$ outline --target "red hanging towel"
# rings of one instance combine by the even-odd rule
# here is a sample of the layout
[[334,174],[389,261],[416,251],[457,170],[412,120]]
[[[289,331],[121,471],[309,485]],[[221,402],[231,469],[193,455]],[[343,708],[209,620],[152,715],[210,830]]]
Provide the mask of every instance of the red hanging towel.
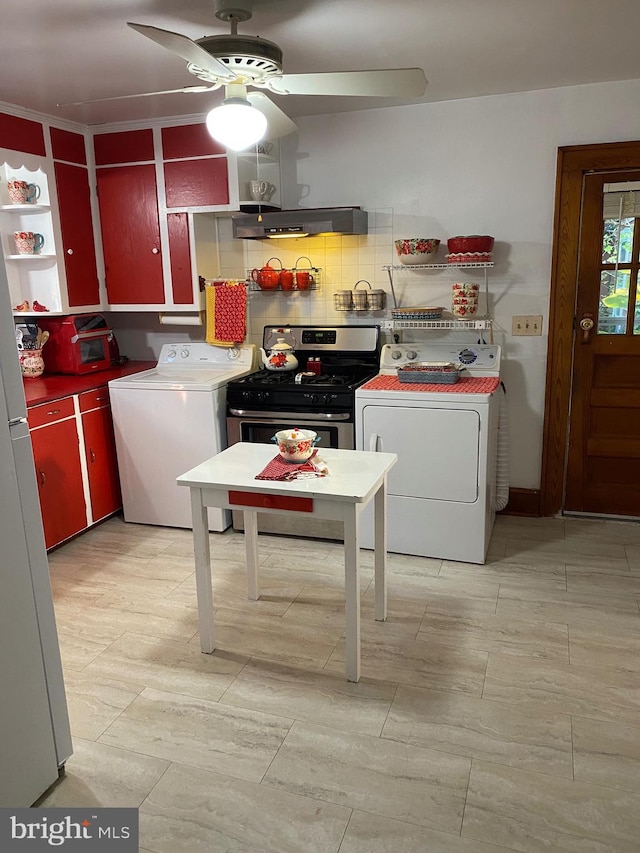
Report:
[[206,328],[206,341],[213,345],[230,347],[243,342],[246,336],[246,290],[244,282],[224,281],[217,281],[205,287],[205,299],[207,319]]

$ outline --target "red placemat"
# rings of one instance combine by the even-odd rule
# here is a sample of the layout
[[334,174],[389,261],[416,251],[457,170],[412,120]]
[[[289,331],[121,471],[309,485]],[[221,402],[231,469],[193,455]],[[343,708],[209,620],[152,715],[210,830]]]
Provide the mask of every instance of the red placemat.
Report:
[[326,470],[320,469],[313,461],[317,454],[317,449],[313,453],[305,462],[299,464],[287,462],[279,455],[275,456],[255,478],[262,480],[288,480],[295,479],[299,473],[312,473],[322,477],[326,474]]
[[499,386],[501,380],[497,377],[461,377],[457,383],[451,385],[436,383],[401,383],[395,375],[378,375],[362,386],[360,390],[409,391],[444,393],[494,393]]

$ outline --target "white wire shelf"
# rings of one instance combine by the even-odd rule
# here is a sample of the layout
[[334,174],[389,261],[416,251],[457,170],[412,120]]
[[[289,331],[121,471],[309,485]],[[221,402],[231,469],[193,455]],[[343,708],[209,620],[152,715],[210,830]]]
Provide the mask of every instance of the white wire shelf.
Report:
[[392,319],[389,323],[393,329],[411,329],[452,330],[456,329],[461,330],[482,330],[492,328],[492,320],[488,318],[481,318],[469,320],[406,320]]
[[482,268],[486,269],[494,267],[494,262],[468,262],[464,263],[444,263],[422,264],[408,265],[410,264],[383,265],[382,269],[389,271],[399,271],[422,270],[434,269],[473,268]]

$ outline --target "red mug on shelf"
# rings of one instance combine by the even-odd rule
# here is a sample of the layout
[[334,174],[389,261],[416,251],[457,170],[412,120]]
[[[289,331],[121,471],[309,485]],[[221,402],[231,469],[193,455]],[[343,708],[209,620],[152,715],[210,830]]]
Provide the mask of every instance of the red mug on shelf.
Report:
[[309,270],[298,269],[298,263],[303,260],[309,261],[309,268],[314,269],[311,261],[307,256],[303,256],[297,259],[293,272],[294,274],[295,284],[298,290],[307,290],[311,288],[315,282],[314,276],[312,274]]
[[285,291],[289,291],[293,290],[294,286],[294,275],[293,271],[287,269],[283,269],[280,273],[280,277],[279,281],[281,289]]
[[[254,268],[251,272],[251,279],[258,284],[259,288],[266,290],[272,290],[277,288],[280,282],[280,277],[282,270],[282,264],[278,258],[270,258],[262,269]],[[271,267],[269,261],[276,260],[281,264],[281,271]]]

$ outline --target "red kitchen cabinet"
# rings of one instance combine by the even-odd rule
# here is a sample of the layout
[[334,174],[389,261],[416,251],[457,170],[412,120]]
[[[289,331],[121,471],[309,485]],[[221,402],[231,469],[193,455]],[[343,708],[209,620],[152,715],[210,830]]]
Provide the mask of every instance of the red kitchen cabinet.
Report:
[[66,274],[68,303],[70,307],[97,305],[100,301],[88,173],[86,167],[56,162],[54,167],[55,172],[63,246],[63,254]]
[[154,161],[154,145],[152,129],[148,128],[140,130],[112,132],[94,135],[94,145],[95,161],[97,166],[146,161]]
[[75,417],[67,417],[73,410],[72,397],[49,404],[44,404],[29,410],[29,421],[45,538],[47,549],[52,547],[87,527],[87,516],[78,435]]
[[175,304],[191,304],[193,300],[193,290],[191,256],[187,213],[171,213],[167,215],[173,300]]
[[5,113],[0,113],[0,148],[24,152],[44,157],[46,153],[44,135],[44,129],[41,123]]
[[113,425],[107,385],[97,389],[80,394],[79,398],[87,468],[92,522],[96,522],[116,512],[121,506],[121,499],[118,475]]
[[226,158],[212,158],[164,162],[165,191],[167,208],[218,206],[229,204],[229,187],[227,163]]
[[96,171],[108,302],[112,305],[125,304],[161,304],[165,302],[155,166],[151,164],[101,168]]

